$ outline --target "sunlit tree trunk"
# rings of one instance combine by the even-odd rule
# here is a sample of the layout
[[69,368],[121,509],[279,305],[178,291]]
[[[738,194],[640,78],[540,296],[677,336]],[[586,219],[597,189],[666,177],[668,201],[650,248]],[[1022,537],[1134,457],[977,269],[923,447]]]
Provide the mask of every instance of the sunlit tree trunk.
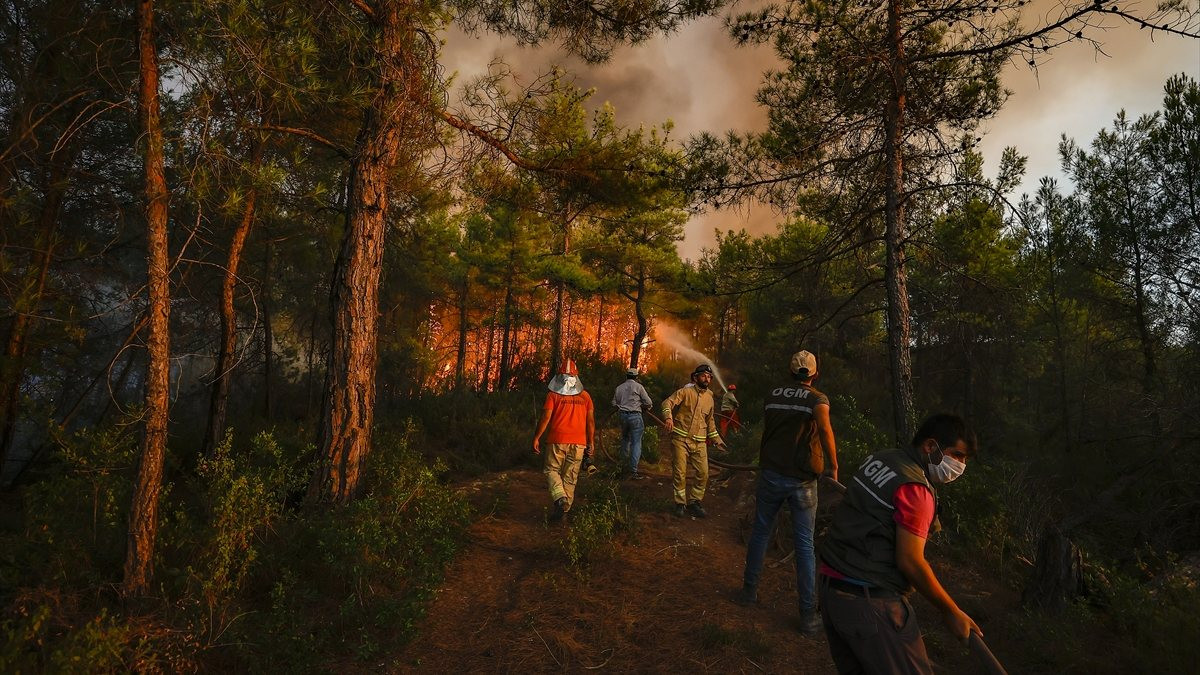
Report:
[[[221,441],[225,432],[227,401],[234,367],[237,336],[237,319],[234,300],[240,264],[244,247],[254,221],[256,202],[256,192],[251,188],[246,195],[241,217],[231,240],[222,282],[221,311],[221,335],[217,361],[215,368],[216,378],[212,386],[208,424],[202,446],[202,454],[209,454]],[[257,165],[259,152],[256,148],[252,164]]]
[[165,181],[163,139],[159,116],[159,74],[153,27],[153,0],[138,0],[138,46],[140,79],[138,109],[145,144],[144,167],[147,231],[149,303],[148,312],[149,333],[147,343],[149,357],[145,402],[145,433],[130,515],[127,550],[122,591],[126,597],[145,596],[149,590],[157,531],[157,522],[167,436],[169,387],[168,193]]
[[334,270],[331,299],[333,321],[330,356],[327,370],[320,455],[321,461],[310,485],[309,497],[324,502],[345,503],[357,496],[365,460],[369,453],[375,401],[379,292],[390,179],[400,159],[403,134],[415,125],[416,107],[410,88],[418,86],[410,51],[414,37],[407,13],[412,3],[393,0],[374,2],[371,19],[379,30],[377,54],[378,85],[359,132],[350,183],[345,232]]
[[913,435],[915,417],[912,384],[912,366],[910,348],[910,315],[905,254],[906,232],[903,201],[904,179],[904,156],[903,152],[906,96],[906,71],[904,61],[903,35],[900,19],[902,9],[900,0],[888,0],[888,25],[892,90],[885,114],[886,198],[885,208],[886,278],[889,358],[893,389],[893,413],[898,443],[907,444]]

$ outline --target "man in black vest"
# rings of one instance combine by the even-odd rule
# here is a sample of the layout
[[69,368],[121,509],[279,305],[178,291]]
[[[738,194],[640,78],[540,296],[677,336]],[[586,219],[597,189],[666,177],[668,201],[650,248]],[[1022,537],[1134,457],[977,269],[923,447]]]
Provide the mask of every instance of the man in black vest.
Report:
[[746,606],[757,603],[757,588],[774,521],[784,502],[788,502],[792,521],[801,633],[811,637],[820,634],[821,619],[817,612],[815,585],[816,573],[813,539],[817,501],[817,478],[826,470],[836,481],[838,464],[828,396],[812,387],[818,371],[815,356],[806,350],[793,354],[790,364],[792,379],[773,388],[765,398],[764,413],[764,429],[760,446],[760,473],[756,489],[756,510],[753,530],[749,540],[742,589],[735,598],[736,603]]
[[830,530],[821,547],[822,614],[832,657],[840,673],[933,673],[912,608],[907,598],[914,587],[943,613],[944,620],[954,635],[965,640],[971,631],[983,632],[956,604],[940,584],[923,554],[928,533],[937,528],[934,485],[949,483],[961,475],[977,446],[976,438],[962,418],[943,413],[926,419],[915,434],[910,448],[887,450],[869,456],[847,484],[847,494],[835,513]]

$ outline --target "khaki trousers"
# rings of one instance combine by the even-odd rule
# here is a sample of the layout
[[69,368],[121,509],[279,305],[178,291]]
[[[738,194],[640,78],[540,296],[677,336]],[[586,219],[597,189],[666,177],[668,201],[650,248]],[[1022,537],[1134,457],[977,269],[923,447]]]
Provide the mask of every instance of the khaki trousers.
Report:
[[547,478],[552,501],[556,501],[561,498],[566,498],[565,510],[569,510],[574,500],[574,495],[585,446],[580,444],[544,444],[542,448],[544,459],[544,472]]
[[[675,504],[684,504],[701,501],[704,496],[708,478],[707,443],[672,434],[673,462],[673,496]],[[692,473],[694,477],[690,486],[687,485],[687,473]]]

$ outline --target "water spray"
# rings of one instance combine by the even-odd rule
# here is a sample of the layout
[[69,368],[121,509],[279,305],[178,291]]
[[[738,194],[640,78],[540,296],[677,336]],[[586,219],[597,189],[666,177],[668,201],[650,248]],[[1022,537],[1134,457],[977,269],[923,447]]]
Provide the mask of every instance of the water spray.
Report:
[[716,380],[722,391],[728,391],[716,363],[706,355],[695,348],[687,335],[673,326],[659,322],[654,325],[653,331],[656,340],[667,345],[679,354],[709,365],[712,369]]

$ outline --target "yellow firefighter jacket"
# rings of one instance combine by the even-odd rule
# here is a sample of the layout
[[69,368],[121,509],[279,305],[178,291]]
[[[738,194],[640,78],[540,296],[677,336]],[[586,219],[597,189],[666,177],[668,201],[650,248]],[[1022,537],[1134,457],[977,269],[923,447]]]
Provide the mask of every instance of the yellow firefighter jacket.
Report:
[[714,398],[710,389],[703,390],[695,386],[685,386],[675,392],[662,403],[663,422],[674,420],[673,434],[696,441],[704,442],[708,439],[719,438],[714,419]]

